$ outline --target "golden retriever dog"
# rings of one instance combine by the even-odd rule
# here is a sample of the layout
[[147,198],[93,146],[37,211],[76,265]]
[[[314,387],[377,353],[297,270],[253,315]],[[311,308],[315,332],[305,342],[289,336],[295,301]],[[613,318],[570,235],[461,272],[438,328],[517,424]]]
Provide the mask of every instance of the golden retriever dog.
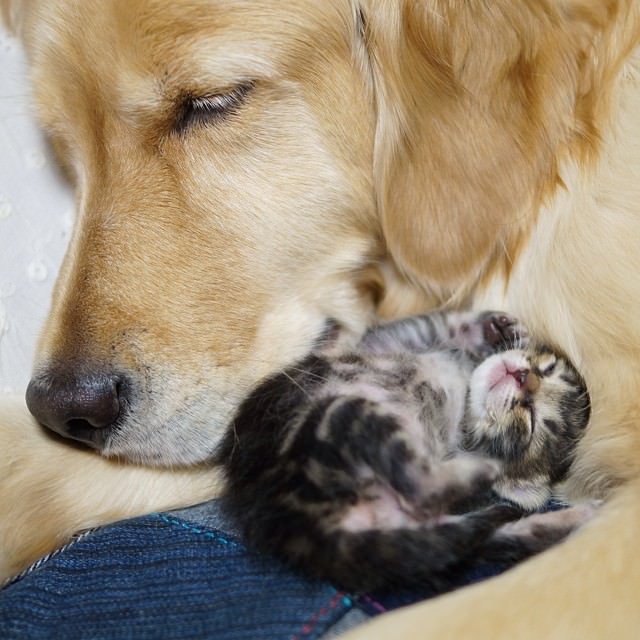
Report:
[[[567,486],[568,496],[606,498],[601,514],[566,542],[494,580],[383,617],[353,633],[352,638],[633,638],[639,634],[640,536],[640,2],[635,0],[204,0],[2,0],[4,17],[28,49],[39,117],[77,190],[77,221],[38,348],[27,404],[37,420],[60,434],[89,444],[106,456],[155,468],[131,467],[52,441],[37,428],[22,406],[2,406],[0,522],[18,522],[18,530],[0,529],[3,574],[14,572],[83,527],[216,495],[216,469],[185,468],[208,460],[244,396],[260,379],[304,355],[332,320],[354,338],[378,317],[392,317],[438,306],[504,309],[523,319],[532,331],[566,352],[585,374],[593,401],[592,419]],[[78,477],[92,477],[91,491],[80,495]],[[128,473],[144,478],[136,492],[129,489]]]

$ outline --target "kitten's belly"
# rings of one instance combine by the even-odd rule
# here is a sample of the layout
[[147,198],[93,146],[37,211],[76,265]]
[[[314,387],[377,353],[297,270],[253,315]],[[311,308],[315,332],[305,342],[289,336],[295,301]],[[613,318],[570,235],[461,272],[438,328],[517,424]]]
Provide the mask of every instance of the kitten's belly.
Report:
[[[348,382],[343,380],[331,382],[323,389],[322,396],[352,396],[362,398],[376,405],[379,413],[393,416],[405,432],[417,453],[439,459],[457,447],[460,426],[465,413],[465,406],[468,383],[472,368],[470,364],[446,352],[432,352],[423,354],[410,354],[402,358],[381,356],[374,358],[370,370],[363,371]],[[407,381],[398,385],[398,375]]]

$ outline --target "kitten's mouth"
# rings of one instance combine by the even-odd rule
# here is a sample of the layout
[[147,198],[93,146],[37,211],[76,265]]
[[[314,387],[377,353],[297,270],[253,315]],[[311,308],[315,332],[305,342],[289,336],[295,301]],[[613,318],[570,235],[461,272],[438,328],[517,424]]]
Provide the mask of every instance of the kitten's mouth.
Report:
[[495,394],[503,398],[503,402],[510,402],[512,408],[517,404],[527,411],[529,423],[530,438],[533,437],[536,421],[536,415],[534,395],[540,385],[540,381],[537,375],[531,371],[528,367],[518,366],[503,359],[491,372],[488,377],[488,395]]
[[523,403],[524,408],[526,409],[529,415],[530,425],[530,434],[532,438],[535,430],[536,421],[536,417],[535,404],[533,398],[530,397],[528,398],[525,396]]
[[515,381],[517,388],[522,390],[526,394],[531,394],[536,392],[540,385],[540,378],[528,368],[511,364],[503,360],[494,370],[489,377],[489,390],[491,391],[505,384],[511,384]]
[[491,373],[489,377],[488,384],[489,391],[493,391],[505,385],[513,385],[514,380],[518,388],[522,387],[521,378],[522,378],[522,374],[521,370],[512,370],[505,362],[501,362]]

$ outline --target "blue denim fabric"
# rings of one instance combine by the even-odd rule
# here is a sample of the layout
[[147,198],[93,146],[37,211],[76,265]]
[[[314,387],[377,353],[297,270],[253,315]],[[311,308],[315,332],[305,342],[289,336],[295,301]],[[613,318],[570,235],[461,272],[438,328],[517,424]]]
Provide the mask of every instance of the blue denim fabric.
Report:
[[[372,616],[434,594],[392,594],[354,598],[325,583],[306,579],[284,567],[276,561],[258,554],[243,545],[223,517],[215,501],[195,508],[172,513],[155,514],[115,524],[87,535],[0,591],[0,637],[4,639],[20,638],[75,639],[213,638],[217,640],[309,640],[333,637]],[[464,579],[463,584],[497,572],[499,567],[486,567]]]
[[286,570],[276,562],[251,552],[235,538],[212,528],[196,524],[170,514],[157,514],[120,523],[100,530],[82,539],[0,593],[0,638],[109,638],[214,638],[218,640],[263,639],[268,640],[319,638],[354,607],[353,600],[329,585],[306,580]]

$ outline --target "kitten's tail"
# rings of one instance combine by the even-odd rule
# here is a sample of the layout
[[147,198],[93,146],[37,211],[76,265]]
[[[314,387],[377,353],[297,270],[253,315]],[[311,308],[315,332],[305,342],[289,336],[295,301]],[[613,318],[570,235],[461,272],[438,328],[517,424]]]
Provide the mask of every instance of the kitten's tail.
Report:
[[431,524],[410,528],[368,529],[360,531],[335,530],[316,546],[310,555],[302,554],[295,558],[302,569],[324,579],[328,579],[347,591],[359,593],[390,589],[425,589],[440,593],[460,585],[462,574],[472,566],[486,561],[484,548],[490,549],[491,562],[499,558],[503,541],[506,554],[499,560],[509,565],[539,551],[539,545],[528,546],[526,541],[516,541],[513,536],[496,537],[496,533],[501,526],[521,517],[523,513],[520,508],[500,503],[475,512],[457,516],[446,516]]

